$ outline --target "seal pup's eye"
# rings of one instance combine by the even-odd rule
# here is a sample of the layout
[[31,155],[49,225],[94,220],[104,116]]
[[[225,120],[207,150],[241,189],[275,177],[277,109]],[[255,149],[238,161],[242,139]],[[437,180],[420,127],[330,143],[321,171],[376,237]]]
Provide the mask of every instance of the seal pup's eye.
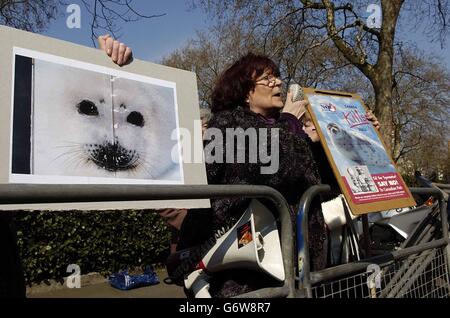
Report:
[[145,122],[144,119],[144,118],[140,112],[132,111],[127,117],[127,122],[128,122],[136,126],[143,127]]
[[77,104],[78,113],[90,116],[97,116],[99,115],[98,110],[96,106],[92,101],[88,100],[84,100]]

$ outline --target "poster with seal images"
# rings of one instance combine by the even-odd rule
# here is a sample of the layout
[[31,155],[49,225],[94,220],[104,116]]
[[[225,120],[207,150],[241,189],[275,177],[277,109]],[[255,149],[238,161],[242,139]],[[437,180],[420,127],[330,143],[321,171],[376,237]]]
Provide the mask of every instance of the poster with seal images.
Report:
[[85,63],[35,51],[14,47],[14,106],[12,152],[11,181],[68,183],[80,183],[90,182],[109,183],[184,184],[180,145],[178,136],[173,137],[172,132],[177,130],[178,115],[175,83],[104,68],[93,64]]
[[366,109],[361,97],[355,94],[306,88],[304,90],[305,97],[309,102],[308,109],[336,178],[353,214],[361,214],[416,205],[415,201],[401,176],[397,170],[394,163],[386,151],[380,134],[366,118]]
[[[87,47],[0,25],[0,68],[2,72],[0,79],[0,159],[5,163],[0,170],[0,182],[4,184],[41,184],[44,189],[46,185],[62,184],[97,185],[140,185],[144,186],[177,185],[207,185],[205,164],[201,159],[203,154],[198,92],[195,73],[135,59],[130,64],[120,67],[99,49]],[[146,209],[169,208],[201,208],[210,206],[208,199],[162,200],[149,201],[56,203],[0,205],[0,210],[22,209],[45,210],[71,210]]]

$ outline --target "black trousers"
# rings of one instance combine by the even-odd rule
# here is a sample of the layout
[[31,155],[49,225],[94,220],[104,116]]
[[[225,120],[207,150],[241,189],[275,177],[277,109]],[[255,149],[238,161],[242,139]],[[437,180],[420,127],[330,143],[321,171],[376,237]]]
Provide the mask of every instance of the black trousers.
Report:
[[24,298],[26,295],[26,289],[22,266],[22,265],[19,255],[17,244],[17,239],[13,216],[6,212],[0,212],[0,298]]

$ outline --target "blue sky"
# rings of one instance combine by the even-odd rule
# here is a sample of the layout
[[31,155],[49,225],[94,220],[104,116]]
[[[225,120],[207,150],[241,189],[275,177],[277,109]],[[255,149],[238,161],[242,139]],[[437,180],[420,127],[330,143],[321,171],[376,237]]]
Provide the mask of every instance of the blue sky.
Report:
[[[118,23],[122,28],[120,40],[128,45],[133,49],[135,57],[141,59],[154,62],[158,61],[164,56],[179,48],[189,39],[195,37],[195,31],[207,28],[207,23],[208,19],[205,13],[200,9],[190,9],[189,6],[190,1],[182,0],[133,0],[134,8],[139,12],[146,15],[166,14],[165,16],[148,19],[141,19],[136,22]],[[80,0],[68,0],[67,2],[80,5],[81,9],[81,29],[69,29],[66,25],[66,21],[69,13],[63,12],[59,18],[51,23],[47,31],[43,33],[44,35],[92,47],[90,22],[92,17],[85,10]]]
[[[200,9],[192,9],[188,6],[192,0],[134,0],[134,5],[139,12],[149,15],[166,13],[165,16],[148,19],[142,19],[136,22],[122,23],[122,34],[121,41],[132,47],[136,58],[154,62],[160,61],[162,57],[183,46],[187,40],[195,37],[195,31],[208,28],[209,17]],[[88,46],[93,46],[90,36],[90,15],[86,12],[80,0],[69,0],[70,3],[79,4],[82,10],[81,15],[81,29],[69,29],[66,25],[66,20],[69,14],[63,11],[59,18],[51,23],[49,29],[42,34],[56,38]],[[399,39],[413,42],[421,49],[428,53],[436,54],[450,69],[450,56],[448,47],[450,43],[447,43],[446,47],[441,48],[439,43],[430,43],[420,26],[414,29],[405,28],[399,32]]]

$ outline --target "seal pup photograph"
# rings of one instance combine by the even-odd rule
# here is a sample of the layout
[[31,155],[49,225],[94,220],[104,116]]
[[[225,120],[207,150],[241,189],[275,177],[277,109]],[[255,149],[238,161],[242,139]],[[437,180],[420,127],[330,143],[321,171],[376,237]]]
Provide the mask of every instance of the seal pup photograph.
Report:
[[385,152],[384,148],[374,141],[355,131],[350,131],[343,129],[338,123],[328,123],[326,127],[329,138],[331,142],[331,150],[334,150],[332,148],[339,152],[346,158],[354,162],[359,165],[365,165],[379,167],[388,167],[391,163]]
[[177,127],[175,100],[173,88],[148,83],[56,63],[34,59],[32,126],[32,145],[31,168],[32,174],[41,175],[100,177],[128,179],[140,179],[170,181],[181,181],[182,173],[180,164],[172,160],[171,152],[173,148],[178,146],[178,140],[171,140],[171,134]]

